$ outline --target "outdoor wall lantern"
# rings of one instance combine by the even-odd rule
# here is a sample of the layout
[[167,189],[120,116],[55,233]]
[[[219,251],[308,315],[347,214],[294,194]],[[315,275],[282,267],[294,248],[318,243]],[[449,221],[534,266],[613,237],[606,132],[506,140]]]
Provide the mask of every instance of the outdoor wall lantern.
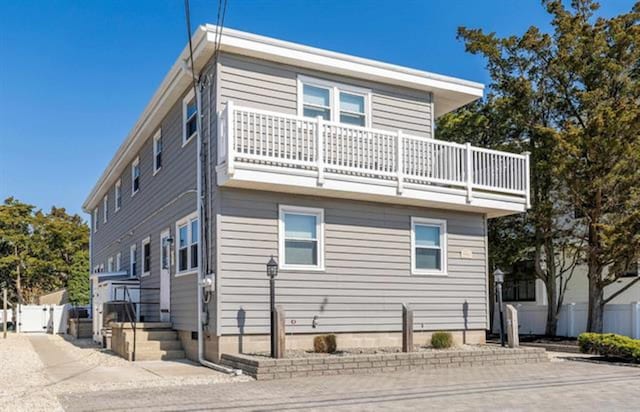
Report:
[[272,255],[270,259],[266,265],[266,269],[267,275],[270,280],[270,329],[271,357],[276,358],[276,328],[275,319],[276,315],[275,308],[275,278],[278,273],[278,264]]
[[500,323],[500,336],[501,346],[505,346],[504,321],[502,288],[504,281],[504,273],[498,268],[493,272],[495,287],[496,295],[498,302],[499,315]]

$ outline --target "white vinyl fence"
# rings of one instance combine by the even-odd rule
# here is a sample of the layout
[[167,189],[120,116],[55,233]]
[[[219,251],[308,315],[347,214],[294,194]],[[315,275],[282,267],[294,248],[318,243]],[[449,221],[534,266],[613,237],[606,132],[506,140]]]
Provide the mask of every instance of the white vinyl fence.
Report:
[[66,333],[67,317],[67,311],[71,306],[67,304],[65,305],[19,305],[17,315],[17,332],[21,333],[34,332],[39,332],[59,334]]
[[[640,302],[635,302],[628,304],[610,304],[605,306],[603,333],[614,333],[640,339]],[[557,335],[575,337],[586,331],[588,305],[584,303],[571,303],[562,306],[557,328]],[[521,303],[512,303],[518,311],[519,332],[521,335],[534,334],[542,335],[545,331],[547,307],[540,305]],[[500,323],[497,307],[494,313],[493,333],[499,333]]]

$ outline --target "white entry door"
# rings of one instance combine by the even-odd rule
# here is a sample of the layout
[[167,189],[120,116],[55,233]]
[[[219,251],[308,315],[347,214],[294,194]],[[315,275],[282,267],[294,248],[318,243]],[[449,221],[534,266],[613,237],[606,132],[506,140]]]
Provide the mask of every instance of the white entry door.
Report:
[[167,229],[161,233],[160,242],[160,261],[161,265],[160,276],[160,318],[162,322],[170,322],[170,292],[171,252],[170,231]]

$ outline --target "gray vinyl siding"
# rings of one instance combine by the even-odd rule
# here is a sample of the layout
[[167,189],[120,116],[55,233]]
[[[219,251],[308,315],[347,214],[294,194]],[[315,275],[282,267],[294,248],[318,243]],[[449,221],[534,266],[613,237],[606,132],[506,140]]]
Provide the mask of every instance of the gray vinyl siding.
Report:
[[220,77],[220,102],[226,104],[226,100],[233,100],[236,105],[280,112],[297,115],[297,78],[299,74],[320,79],[371,89],[372,128],[395,130],[401,129],[410,134],[430,137],[432,132],[432,112],[431,95],[427,92],[423,92],[325,73],[266,61],[228,54],[223,54],[220,59],[221,66]]
[[[142,269],[142,240],[150,235],[151,243],[151,275],[142,278],[141,283],[142,288],[160,288],[160,233],[169,227],[172,237],[176,239],[175,222],[196,210],[196,138],[192,139],[186,146],[182,147],[182,99],[178,100],[161,123],[163,144],[162,168],[154,177],[153,172],[153,135],[149,136],[139,152],[141,174],[139,191],[132,198],[131,193],[131,164],[126,168],[121,177],[122,185],[122,208],[114,213],[115,191],[113,184],[109,190],[109,219],[105,225],[102,221],[102,200],[99,206],[98,233],[92,233],[92,262],[94,266],[104,263],[106,271],[108,257],[113,256],[115,266],[115,257],[118,252],[122,252],[122,268],[128,272],[130,265],[130,245],[137,244],[138,265],[138,275]],[[171,271],[171,319],[175,329],[196,330],[196,275],[175,278],[175,264]],[[143,305],[141,313],[146,321],[159,321],[159,290],[143,290],[141,301],[153,303]]]
[[[325,272],[280,271],[277,280],[277,303],[285,306],[288,330],[294,332],[341,332],[396,331],[401,327],[401,303],[409,303],[415,308],[414,327],[418,330],[462,329],[484,329],[486,325],[486,268],[484,219],[482,215],[336,199],[310,197],[277,193],[224,188],[220,191],[221,211],[220,269],[221,277],[221,326],[223,334],[239,334],[239,314],[244,311],[243,333],[267,333],[269,324],[268,279],[265,273],[265,265],[270,255],[278,256],[278,204],[323,208],[325,216]],[[448,230],[448,276],[411,275],[411,216],[446,219]],[[472,251],[472,258],[461,259],[461,250]],[[313,316],[318,316],[320,326],[316,329],[311,328]],[[295,327],[289,323],[295,319]]]

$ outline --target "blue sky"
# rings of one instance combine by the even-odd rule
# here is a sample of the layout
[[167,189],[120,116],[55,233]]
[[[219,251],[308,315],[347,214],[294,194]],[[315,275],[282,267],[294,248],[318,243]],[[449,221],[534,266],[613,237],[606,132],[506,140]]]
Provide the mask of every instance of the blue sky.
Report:
[[[44,209],[56,205],[80,214],[82,202],[141,112],[186,42],[183,0],[0,1],[0,199],[13,196]],[[457,26],[477,27],[503,35],[520,34],[531,24],[547,29],[549,20],[538,0],[466,0],[397,1],[369,0],[306,1],[280,0],[229,0],[225,26],[291,41],[486,83],[488,79],[482,59],[465,53],[463,44],[455,38]],[[217,3],[213,0],[191,0],[192,25],[215,21]],[[609,16],[628,11],[634,2],[630,0],[608,0],[600,13]]]

